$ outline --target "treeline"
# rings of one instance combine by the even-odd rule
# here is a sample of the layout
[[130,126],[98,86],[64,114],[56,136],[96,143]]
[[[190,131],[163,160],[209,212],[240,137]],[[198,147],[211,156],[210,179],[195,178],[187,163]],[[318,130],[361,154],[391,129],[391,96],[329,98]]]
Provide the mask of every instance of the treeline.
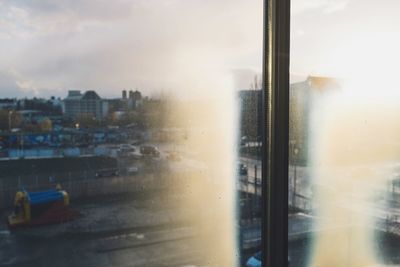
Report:
[[0,131],[6,131],[14,129],[19,129],[26,132],[46,132],[52,130],[52,121],[48,118],[44,118],[37,122],[32,122],[24,121],[20,113],[10,110],[0,110]]

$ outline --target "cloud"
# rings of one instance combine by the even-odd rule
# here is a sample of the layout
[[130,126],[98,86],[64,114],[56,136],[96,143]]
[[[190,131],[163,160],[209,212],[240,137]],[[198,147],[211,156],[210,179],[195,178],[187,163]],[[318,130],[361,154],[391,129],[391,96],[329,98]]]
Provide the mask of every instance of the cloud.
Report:
[[59,96],[64,95],[68,92],[61,88],[54,88],[50,89],[46,88],[37,88],[32,80],[28,80],[23,77],[18,73],[14,70],[10,69],[8,70],[4,70],[0,71],[0,98],[6,97],[17,98],[23,98],[27,97],[29,98],[33,97],[52,96]]
[[89,89],[97,90],[101,95],[110,96],[123,89],[136,88],[144,88],[150,92],[165,89],[183,92],[195,87],[213,90],[219,83],[212,83],[227,74],[232,75],[231,69],[242,68],[261,69],[262,41],[262,0],[251,2],[237,0],[205,1],[183,0],[158,1],[154,0],[118,1],[93,0],[77,1],[70,0],[52,1],[16,0],[18,1],[3,1],[0,13],[0,55],[3,59],[0,63],[0,70],[14,69],[18,74],[19,88],[28,87],[39,94],[46,94],[52,90]]
[[11,70],[7,71],[1,71],[0,74],[0,91],[2,95],[2,96],[17,97],[25,97],[27,96],[32,97],[37,95],[35,88],[33,88],[31,83],[29,81],[20,79],[16,73],[15,73]]
[[[81,1],[69,0],[60,1],[40,0],[34,0],[30,1],[26,0],[17,0],[13,1],[3,1],[0,13],[2,19],[0,20],[0,32],[7,32],[10,36],[24,38],[31,38],[36,36],[66,32],[80,31],[85,27],[95,24],[101,24],[111,20],[118,20],[129,17],[132,3],[121,0],[110,1],[100,0],[85,0]],[[1,27],[2,24],[7,26]]]
[[6,1],[5,5],[12,9],[12,8],[16,8],[24,10],[33,18],[39,19],[62,17],[68,17],[70,21],[99,20],[99,21],[110,20],[117,20],[128,17],[130,15],[132,7],[135,6],[135,2],[139,3],[142,1],[137,1],[115,0],[111,1],[103,0],[62,0],[58,1],[48,0],[15,0],[11,1]]
[[297,14],[309,11],[318,9],[322,12],[328,14],[336,12],[345,9],[348,5],[350,0],[298,0],[296,1],[292,1],[292,14]]

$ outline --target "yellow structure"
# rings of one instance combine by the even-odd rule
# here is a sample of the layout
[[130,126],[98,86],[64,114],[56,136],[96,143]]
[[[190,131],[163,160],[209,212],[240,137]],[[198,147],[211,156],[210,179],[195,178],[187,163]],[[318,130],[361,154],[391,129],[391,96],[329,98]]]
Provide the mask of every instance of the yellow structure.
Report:
[[60,218],[52,214],[51,210],[58,209],[56,210],[65,209],[69,204],[69,196],[67,192],[63,190],[58,185],[57,190],[52,190],[40,192],[33,192],[29,193],[26,191],[18,191],[15,196],[14,205],[14,210],[12,214],[8,216],[8,222],[11,227],[20,225],[39,224],[46,223],[46,219],[53,222],[59,220],[57,219],[63,220],[63,215],[67,215],[68,212],[62,214]]

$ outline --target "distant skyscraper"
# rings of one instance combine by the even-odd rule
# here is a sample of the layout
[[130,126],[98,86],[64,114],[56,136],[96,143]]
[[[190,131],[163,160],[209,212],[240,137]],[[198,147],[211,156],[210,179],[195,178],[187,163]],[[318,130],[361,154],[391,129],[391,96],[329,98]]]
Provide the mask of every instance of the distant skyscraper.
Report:
[[122,97],[123,99],[127,99],[127,92],[128,91],[124,90],[122,92]]
[[132,97],[135,101],[139,101],[143,98],[142,97],[141,93],[137,90],[136,90],[132,93]]
[[142,103],[142,93],[137,90],[134,91],[134,93],[131,89],[129,92],[128,107],[131,108],[138,108]]
[[260,140],[262,133],[262,128],[258,125],[262,125],[262,91],[257,89],[258,90],[243,90],[239,91],[239,98],[241,109],[241,120],[240,124],[241,128],[241,137],[247,137],[247,139],[252,141],[256,141]]

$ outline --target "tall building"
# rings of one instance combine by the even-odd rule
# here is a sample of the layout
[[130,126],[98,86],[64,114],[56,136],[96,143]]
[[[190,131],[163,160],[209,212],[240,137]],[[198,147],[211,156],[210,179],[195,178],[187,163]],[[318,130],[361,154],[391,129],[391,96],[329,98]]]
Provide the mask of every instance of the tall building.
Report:
[[97,119],[103,119],[107,115],[108,111],[108,103],[99,97],[99,95],[94,91],[87,91],[83,94],[77,90],[70,90],[67,97],[63,101],[63,113],[67,116],[73,118],[84,116],[91,116]]
[[122,99],[127,99],[127,92],[128,91],[124,90],[122,92]]
[[262,90],[256,89],[258,90],[243,90],[239,91],[239,98],[241,111],[240,114],[240,133],[241,137],[246,137],[250,141],[260,141],[262,134],[262,127],[259,126],[262,125]]
[[142,99],[142,94],[137,90],[136,90],[131,94],[130,98],[135,99],[133,100],[138,101]]
[[[306,161],[309,153],[309,149],[312,149],[312,145],[309,144],[309,138],[313,135],[310,131],[319,127],[309,125],[314,121],[315,124],[315,116],[317,116],[320,106],[323,102],[324,96],[328,96],[327,92],[341,88],[338,80],[328,77],[309,76],[305,81],[297,82],[290,85],[290,94],[289,125],[290,125],[289,134],[290,149],[297,149],[299,154],[297,157],[296,161]],[[294,159],[291,159],[292,154],[290,153],[289,161]]]
[[129,99],[128,104],[129,108],[133,108],[134,109],[139,107],[142,103],[142,93],[137,90],[133,91],[135,92],[131,91],[129,93]]

